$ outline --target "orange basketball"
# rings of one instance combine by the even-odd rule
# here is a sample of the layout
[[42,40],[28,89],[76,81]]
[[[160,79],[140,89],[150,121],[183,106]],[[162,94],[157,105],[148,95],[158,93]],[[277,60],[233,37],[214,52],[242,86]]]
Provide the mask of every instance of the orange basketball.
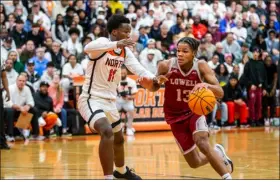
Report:
[[212,91],[208,89],[203,88],[203,89],[195,91],[189,95],[188,105],[192,112],[198,115],[205,115],[209,114],[213,110],[216,103],[216,98]]
[[45,130],[49,130],[52,129],[55,124],[56,124],[58,117],[55,113],[48,113],[46,119],[45,117],[46,125],[44,127]]

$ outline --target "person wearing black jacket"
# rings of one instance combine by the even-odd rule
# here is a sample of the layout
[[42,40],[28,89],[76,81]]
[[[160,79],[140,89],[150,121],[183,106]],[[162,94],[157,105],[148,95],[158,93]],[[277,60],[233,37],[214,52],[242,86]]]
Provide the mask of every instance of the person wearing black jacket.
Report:
[[[43,81],[40,84],[40,88],[38,92],[36,92],[33,96],[35,103],[35,107],[37,108],[38,112],[38,116],[41,116],[42,118],[46,118],[46,117],[49,112],[53,112],[53,102],[51,98],[51,97],[48,96],[48,90],[49,84],[47,82]],[[44,135],[49,135],[49,131],[44,130]]]
[[246,85],[248,92],[248,96],[249,116],[251,123],[252,121],[251,125],[254,126],[258,125],[258,126],[262,125],[259,121],[261,112],[262,102],[262,96],[266,95],[267,81],[267,75],[264,63],[260,60],[260,54],[261,50],[257,47],[256,46],[253,50],[253,59],[250,59],[246,64],[244,70],[243,79],[242,81],[244,85]]
[[247,123],[247,119],[246,108],[247,108],[246,104],[243,100],[243,97],[242,90],[239,84],[238,77],[237,75],[233,74],[232,74],[229,79],[229,82],[223,88],[224,92],[224,96],[222,100],[224,102],[227,104],[228,112],[228,122],[229,124],[233,124],[235,120],[235,113],[236,111],[239,112],[239,116],[240,124],[245,124]]

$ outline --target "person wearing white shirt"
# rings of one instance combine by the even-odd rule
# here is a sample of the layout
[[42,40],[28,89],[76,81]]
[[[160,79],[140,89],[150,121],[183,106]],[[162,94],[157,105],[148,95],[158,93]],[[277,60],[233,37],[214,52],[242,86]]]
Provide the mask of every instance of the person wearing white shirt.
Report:
[[226,7],[224,3],[220,2],[218,1],[220,0],[214,0],[214,1],[210,6],[212,10],[215,3],[216,4],[217,2],[218,6],[218,11],[223,14],[225,14],[226,10]]
[[171,12],[167,12],[166,15],[166,17],[162,24],[166,24],[167,25],[169,30],[170,30],[170,29],[174,24],[175,26],[174,16],[173,18],[173,13]]
[[125,15],[129,20],[130,18],[130,22],[133,18],[137,18],[137,16],[135,12],[135,6],[133,4],[129,4],[128,9],[128,13]]
[[18,74],[13,67],[13,61],[9,59],[7,59],[6,61],[6,65],[5,63],[6,67],[5,68],[8,81],[8,85],[11,85],[16,83],[16,80],[18,76]]
[[208,16],[211,12],[211,9],[209,5],[207,4],[206,4],[205,0],[201,0],[197,2],[193,9],[192,14],[193,17],[197,15],[199,15],[201,18],[201,20],[208,20]]
[[178,13],[181,13],[184,9],[188,9],[188,6],[186,1],[182,1],[174,0],[176,1],[172,3],[175,7]]
[[42,76],[41,77],[40,82],[44,81],[48,83],[50,85],[52,82],[55,71],[54,63],[50,62],[48,63],[47,64],[47,69],[44,71]]
[[242,19],[238,19],[237,22],[237,26],[232,28],[231,27],[231,31],[234,35],[235,40],[239,41],[240,42],[244,42],[246,40],[247,36],[247,29],[243,27],[243,24]]
[[72,87],[71,85],[73,82],[72,78],[84,75],[84,72],[82,67],[81,64],[77,63],[77,59],[76,56],[72,55],[69,55],[67,63],[63,66],[62,75],[63,77],[61,81],[61,84],[64,91],[64,101],[67,102],[68,102],[69,98],[69,91]]
[[157,62],[155,59],[154,61],[155,53],[153,49],[148,49],[147,53],[147,57],[144,59],[140,60],[140,62],[144,68],[145,67],[148,70],[153,74],[155,74],[157,70]]
[[220,64],[219,61],[219,55],[217,54],[215,54],[211,57],[213,58],[209,61],[208,62],[209,67],[213,70],[215,70],[218,65]]
[[133,118],[134,112],[134,101],[135,95],[137,92],[137,86],[136,81],[128,77],[127,76],[127,70],[125,66],[123,66],[121,70],[121,81],[118,85],[117,90],[118,95],[116,101],[116,105],[119,112],[123,111],[122,110],[126,112],[127,120],[126,127],[126,134],[129,135],[134,135],[135,130],[134,129],[132,126],[132,124],[134,117]]
[[154,58],[153,62],[158,62],[158,61],[163,59],[163,56],[161,51],[156,48],[156,41],[153,39],[149,39],[147,43],[148,43],[148,46],[140,52],[139,59],[144,61],[147,59],[148,51],[148,50],[152,49],[150,50],[153,50]]
[[60,2],[56,2],[56,6],[53,8],[52,13],[52,20],[55,20],[58,14],[62,14],[60,15],[64,16],[66,15],[66,11],[69,6],[69,1],[67,0],[60,0]]
[[76,28],[72,28],[69,30],[69,34],[70,36],[68,40],[63,42],[62,46],[61,47],[63,50],[63,56],[67,58],[71,54],[78,56],[82,53],[83,49],[82,45],[78,38],[80,33],[80,31]]
[[51,22],[49,18],[46,14],[41,11],[40,10],[40,6],[36,4],[34,4],[32,8],[32,14],[34,15],[33,19],[33,23],[38,23],[38,21],[42,21],[42,25],[46,30],[50,30],[51,28]]
[[8,133],[6,134],[8,135],[7,140],[10,141],[15,141],[14,136],[14,121],[16,121],[20,115],[21,114],[25,115],[28,113],[34,114],[31,121],[33,138],[37,140],[42,140],[45,138],[39,135],[38,113],[38,112],[36,108],[34,108],[34,100],[31,93],[30,89],[26,86],[26,76],[22,75],[19,75],[17,79],[15,84],[9,86],[9,90],[11,99],[7,104],[7,108],[5,108],[7,124]]
[[158,18],[162,21],[165,17],[161,6],[160,5],[160,1],[155,1],[149,4],[149,9],[153,10],[154,12],[154,18]]
[[247,13],[247,21],[252,21],[253,19],[257,21],[259,25],[260,22],[260,19],[257,13],[256,12],[256,5],[252,4],[251,4],[248,12]]

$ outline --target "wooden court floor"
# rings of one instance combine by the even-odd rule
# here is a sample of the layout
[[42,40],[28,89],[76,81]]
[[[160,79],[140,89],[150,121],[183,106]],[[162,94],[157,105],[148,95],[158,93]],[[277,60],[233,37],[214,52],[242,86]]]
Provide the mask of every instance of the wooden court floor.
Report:
[[[103,179],[102,172],[98,156],[98,141],[99,137],[96,135],[89,136],[78,136],[63,138],[52,139],[42,142],[30,142],[26,144],[22,141],[15,142],[10,151],[1,151],[1,179]],[[221,179],[208,164],[198,169],[191,169],[184,160],[180,153],[171,133],[172,132],[153,132],[145,133],[136,133],[135,137],[126,137],[125,149],[126,153],[126,164],[133,168],[144,179]],[[254,129],[245,129],[223,130],[216,133],[212,132],[211,141],[213,144],[217,142],[223,144],[228,154],[234,162],[235,170],[232,176],[236,179],[279,179],[279,128],[258,128]]]

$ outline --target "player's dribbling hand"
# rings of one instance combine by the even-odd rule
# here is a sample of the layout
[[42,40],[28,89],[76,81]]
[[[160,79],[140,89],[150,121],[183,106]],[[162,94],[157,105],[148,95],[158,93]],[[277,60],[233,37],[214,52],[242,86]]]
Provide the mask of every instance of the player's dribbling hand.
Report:
[[117,47],[120,48],[126,47],[130,47],[135,45],[135,41],[134,43],[131,39],[124,39],[117,42]]
[[204,88],[204,89],[208,89],[209,84],[207,83],[199,83],[198,85],[197,83],[191,92],[192,93],[196,91],[200,90]]

